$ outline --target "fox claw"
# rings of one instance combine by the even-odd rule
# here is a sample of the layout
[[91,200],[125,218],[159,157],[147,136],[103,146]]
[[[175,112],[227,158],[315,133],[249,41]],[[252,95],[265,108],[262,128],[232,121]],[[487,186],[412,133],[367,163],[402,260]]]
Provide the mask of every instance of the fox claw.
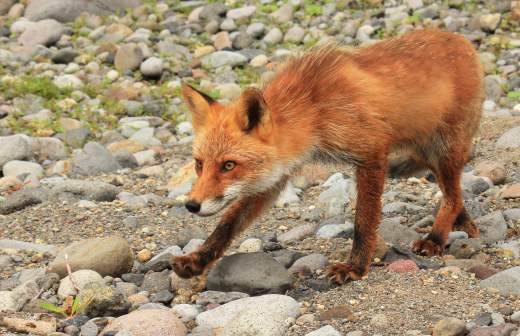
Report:
[[423,240],[418,240],[413,243],[412,250],[414,253],[427,256],[441,256],[443,252],[443,248],[439,245],[431,240],[427,239],[421,239]]
[[184,256],[173,257],[171,263],[172,267],[175,272],[179,277],[188,279],[199,275],[203,273],[205,266],[201,264],[200,260],[200,256],[196,253],[192,253]]
[[329,283],[333,283],[341,285],[345,283],[350,280],[352,281],[361,279],[362,276],[358,274],[354,271],[354,267],[352,265],[344,263],[338,263],[331,266],[328,271],[327,276]]

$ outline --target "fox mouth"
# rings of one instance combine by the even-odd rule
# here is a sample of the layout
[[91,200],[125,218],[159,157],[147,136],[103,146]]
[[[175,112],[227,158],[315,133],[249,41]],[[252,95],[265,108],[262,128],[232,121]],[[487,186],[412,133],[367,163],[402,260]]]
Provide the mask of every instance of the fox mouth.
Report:
[[218,213],[224,209],[233,201],[237,198],[237,195],[231,195],[227,197],[226,196],[203,202],[200,209],[196,214],[202,217],[207,217],[212,216]]

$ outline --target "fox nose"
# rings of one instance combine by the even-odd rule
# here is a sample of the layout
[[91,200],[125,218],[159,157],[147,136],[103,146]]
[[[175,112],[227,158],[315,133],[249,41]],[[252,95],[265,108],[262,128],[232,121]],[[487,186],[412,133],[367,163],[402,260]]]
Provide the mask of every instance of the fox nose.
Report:
[[192,213],[196,213],[200,211],[201,205],[200,203],[193,201],[188,201],[185,205],[186,209]]

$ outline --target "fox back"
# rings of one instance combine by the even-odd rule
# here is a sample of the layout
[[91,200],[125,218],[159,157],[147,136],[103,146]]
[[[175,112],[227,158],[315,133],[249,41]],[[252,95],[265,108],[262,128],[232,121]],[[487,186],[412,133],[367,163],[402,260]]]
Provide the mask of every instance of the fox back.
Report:
[[375,167],[386,161],[383,156],[399,152],[414,158],[419,158],[427,165],[434,165],[442,156],[443,149],[449,141],[463,142],[461,156],[465,161],[470,153],[468,149],[479,123],[483,98],[482,83],[482,69],[477,55],[471,43],[459,35],[434,31],[417,31],[352,52],[332,44],[319,47],[303,55],[287,60],[263,89],[247,88],[238,99],[228,106],[223,106],[206,95],[188,86],[183,86],[183,95],[191,113],[195,132],[194,155],[198,177],[189,196],[194,211],[201,215],[215,214],[238,198],[255,195],[270,189],[282,178],[306,162],[352,163],[360,166]]

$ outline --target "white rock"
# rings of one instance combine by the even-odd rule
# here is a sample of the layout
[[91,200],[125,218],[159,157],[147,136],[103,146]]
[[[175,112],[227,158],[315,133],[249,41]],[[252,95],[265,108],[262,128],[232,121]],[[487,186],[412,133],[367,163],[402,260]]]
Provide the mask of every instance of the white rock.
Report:
[[193,320],[201,313],[202,309],[202,307],[198,305],[186,304],[178,304],[174,306],[173,305],[172,310],[180,317],[181,321],[185,323]]
[[68,74],[64,75],[62,75],[55,78],[54,83],[58,88],[62,89],[69,88],[74,89],[78,89],[82,87],[83,83],[79,78],[74,75]]
[[254,14],[256,10],[256,6],[246,6],[244,7],[232,9],[227,12],[227,18],[237,20],[241,19],[246,18]]
[[17,310],[16,307],[16,301],[12,292],[10,291],[0,291],[0,311],[7,310]]
[[[74,281],[74,283],[80,291],[88,284],[92,283],[96,283],[100,285],[100,286],[104,286],[104,281],[101,275],[95,271],[89,270],[79,270],[72,273],[72,277]],[[69,276],[61,279],[57,294],[60,298],[64,298],[68,296],[78,294]]]
[[115,70],[111,70],[107,72],[106,77],[106,78],[112,82],[119,78],[119,72]]
[[135,157],[137,161],[139,166],[150,165],[154,165],[157,163],[156,156],[156,152],[152,150],[147,150],[135,153],[134,152],[134,157]]
[[248,238],[250,239],[246,239],[240,246],[239,245],[238,252],[244,253],[248,253],[257,252],[262,250],[263,244],[262,240],[257,238]]
[[26,174],[32,175],[38,178],[42,177],[44,171],[42,166],[37,163],[25,161],[14,160],[8,162],[4,165],[2,169],[4,176],[10,176],[14,177]]
[[341,336],[340,332],[339,332],[334,328],[330,325],[327,325],[307,334],[304,336]]
[[156,57],[151,57],[147,59],[140,65],[140,70],[143,75],[147,77],[160,77],[163,71],[163,61],[160,59]]
[[287,296],[275,294],[270,294],[261,296],[245,298],[233,301],[208,311],[203,312],[197,316],[196,321],[201,330],[210,330],[216,333],[220,336],[234,336],[238,335],[249,336],[281,336],[285,334],[291,320],[293,321],[299,314],[300,304],[292,298]]
[[183,135],[189,135],[193,134],[193,127],[191,123],[187,121],[185,121],[180,123],[176,126],[176,130],[178,134]]

